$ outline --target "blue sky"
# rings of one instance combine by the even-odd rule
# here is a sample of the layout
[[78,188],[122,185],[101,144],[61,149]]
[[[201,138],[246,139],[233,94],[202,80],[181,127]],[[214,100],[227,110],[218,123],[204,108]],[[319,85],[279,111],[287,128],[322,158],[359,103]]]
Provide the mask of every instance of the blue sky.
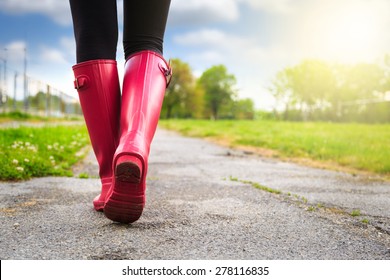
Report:
[[[195,74],[199,75],[212,65],[225,64],[229,71],[237,77],[237,88],[241,98],[253,98],[257,108],[271,109],[274,100],[266,90],[277,71],[300,62],[307,58],[316,58],[347,63],[368,62],[377,62],[390,50],[390,0],[212,0],[172,0],[165,40],[165,55],[167,59],[177,57],[190,64]],[[23,72],[24,49],[27,49],[28,75],[45,83],[49,83],[58,89],[76,97],[77,95],[72,86],[73,79],[71,67],[75,62],[75,48],[71,18],[68,0],[0,0],[0,62],[2,68],[5,57],[9,68],[13,71]],[[120,34],[117,56],[120,74],[124,62]],[[118,1],[119,22],[122,18],[122,1]]]

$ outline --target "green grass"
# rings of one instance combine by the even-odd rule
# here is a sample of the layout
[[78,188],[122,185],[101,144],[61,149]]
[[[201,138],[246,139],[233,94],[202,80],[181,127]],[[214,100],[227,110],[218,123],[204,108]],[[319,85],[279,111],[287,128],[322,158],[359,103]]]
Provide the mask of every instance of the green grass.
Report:
[[28,113],[23,112],[19,111],[13,111],[11,112],[4,113],[0,113],[0,119],[22,121],[34,120],[45,121],[49,119],[47,117],[35,116]]
[[390,124],[364,124],[342,123],[304,122],[260,121],[243,121],[221,120],[217,121],[199,120],[161,120],[160,125],[165,128],[175,130],[187,136],[204,137],[222,142],[231,146],[243,146],[261,148],[275,151],[275,155],[282,158],[309,159],[332,166],[348,167],[356,170],[367,171],[388,176],[390,175]]
[[83,172],[81,173],[80,173],[78,177],[81,179],[88,179],[89,178],[89,174],[88,174],[84,172]]
[[0,129],[0,180],[17,180],[28,179],[32,177],[53,176],[72,176],[71,166],[79,160],[83,155],[78,152],[89,143],[87,132],[84,126],[54,126],[52,127],[43,127],[39,128],[27,127]]
[[242,183],[251,185],[256,188],[267,192],[277,194],[281,194],[282,192],[278,190],[271,188],[265,186],[255,182],[247,180],[241,180],[235,177],[230,176],[229,179],[231,181],[236,182],[240,182]]
[[76,115],[60,117],[46,117],[35,115],[30,114],[18,111],[14,111],[12,112],[4,113],[0,113],[0,123],[4,123],[12,121],[25,122],[52,122],[71,121],[82,121],[82,116]]
[[281,191],[268,187],[265,186],[258,183],[246,180],[240,180],[240,182],[247,184],[249,184],[258,189],[271,193],[277,194],[281,194]]
[[361,214],[360,210],[358,209],[353,210],[350,214],[351,216],[356,217],[360,216]]

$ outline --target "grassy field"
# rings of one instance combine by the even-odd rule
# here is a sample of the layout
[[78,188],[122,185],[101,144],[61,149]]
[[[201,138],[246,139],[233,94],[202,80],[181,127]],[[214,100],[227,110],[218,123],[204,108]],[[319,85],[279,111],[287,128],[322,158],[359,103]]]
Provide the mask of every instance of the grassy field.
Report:
[[16,180],[27,179],[32,177],[53,176],[72,176],[71,166],[79,160],[83,155],[79,151],[89,143],[87,132],[84,126],[79,125],[77,126],[58,126],[34,128],[32,127],[8,128],[0,129],[0,180]]
[[198,120],[160,120],[161,127],[178,131],[184,135],[211,139],[233,147],[241,146],[258,148],[260,152],[275,157],[286,158],[309,162],[313,164],[320,162],[319,166],[328,167],[334,169],[349,169],[359,171],[365,171],[390,177],[390,124],[384,124],[373,125],[365,124],[310,123],[298,122],[264,121],[232,121],[222,120],[218,121]]
[[[346,124],[324,123],[309,123],[266,121],[232,121],[222,120],[218,121],[196,120],[161,120],[159,124],[163,127],[177,131],[188,136],[207,138],[232,147],[246,147],[257,151],[264,155],[285,159],[289,159],[334,169],[346,168],[350,171],[364,171],[382,175],[390,179],[390,125]],[[78,152],[89,143],[87,132],[83,125],[76,126],[59,126],[35,128],[31,127],[9,128],[0,129],[0,180],[17,180],[45,176],[72,176],[71,166],[79,160],[83,155]]]
[[9,122],[13,121],[22,122],[36,123],[47,122],[47,123],[54,122],[59,123],[57,122],[68,121],[83,121],[82,116],[69,116],[60,118],[56,117],[45,117],[34,115],[33,115],[18,111],[13,111],[15,112],[1,113],[0,114],[0,124]]

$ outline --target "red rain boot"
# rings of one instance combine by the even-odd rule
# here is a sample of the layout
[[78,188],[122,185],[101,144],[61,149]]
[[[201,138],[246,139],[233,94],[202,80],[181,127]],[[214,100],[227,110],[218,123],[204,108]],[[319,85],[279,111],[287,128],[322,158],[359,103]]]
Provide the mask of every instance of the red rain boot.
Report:
[[99,173],[102,185],[101,194],[96,197],[93,201],[94,208],[98,211],[102,211],[105,203],[107,193],[111,187],[113,174],[112,167],[112,159],[118,144],[119,136],[120,95],[120,88],[116,61],[112,60],[93,60],[76,64],[73,68],[75,79],[75,87],[78,92],[81,106],[93,149],[99,165]]
[[114,221],[125,223],[131,223],[139,219],[142,213],[145,203],[145,184],[148,165],[148,159],[151,142],[154,136],[157,125],[166,88],[171,74],[171,70],[168,64],[161,56],[154,52],[150,51],[141,51],[129,57],[126,63],[125,68],[124,81],[122,91],[122,99],[120,123],[120,142],[113,159],[114,183],[112,188],[108,194],[104,209],[105,216]]

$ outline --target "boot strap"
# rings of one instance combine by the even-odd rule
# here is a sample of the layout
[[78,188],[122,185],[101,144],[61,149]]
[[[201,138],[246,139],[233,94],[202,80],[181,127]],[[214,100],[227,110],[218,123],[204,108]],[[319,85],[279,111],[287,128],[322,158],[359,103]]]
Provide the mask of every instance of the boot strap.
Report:
[[171,81],[172,77],[172,73],[173,73],[171,65],[171,61],[169,59],[168,68],[168,69],[163,66],[164,65],[159,64],[159,67],[162,72],[164,75],[166,79],[166,88],[168,87]]
[[76,90],[78,90],[85,86],[86,86],[88,79],[86,76],[79,76],[78,78],[77,76],[74,82],[74,86]]

